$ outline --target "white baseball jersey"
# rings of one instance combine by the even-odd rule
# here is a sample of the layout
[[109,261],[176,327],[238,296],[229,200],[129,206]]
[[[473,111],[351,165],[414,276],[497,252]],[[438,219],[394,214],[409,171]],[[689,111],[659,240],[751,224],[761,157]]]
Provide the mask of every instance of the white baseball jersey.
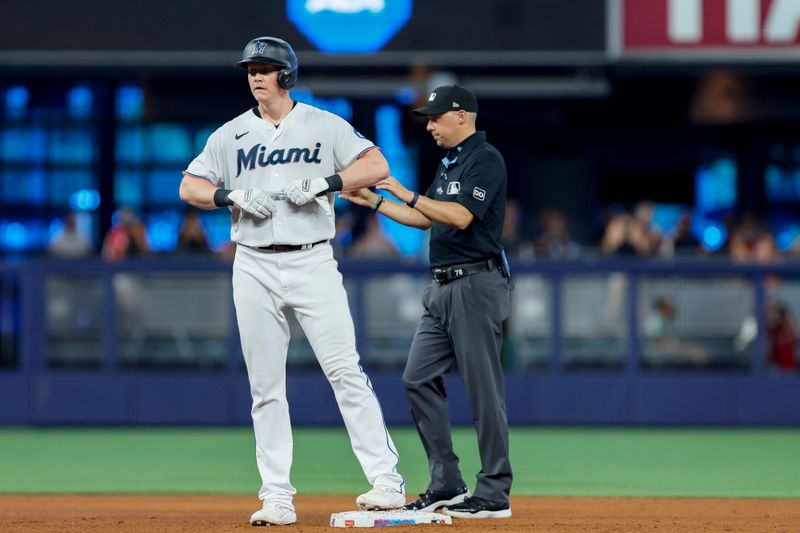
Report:
[[[223,125],[210,136],[204,149],[190,164],[185,172],[192,176],[205,179],[214,185],[230,189],[257,188],[272,192],[281,192],[288,183],[297,180],[329,176],[346,168],[375,145],[360,134],[345,120],[329,112],[301,103],[297,103],[277,127],[258,116],[257,108],[251,109]],[[297,206],[285,200],[278,200],[276,209],[269,218],[260,220],[243,213],[237,208],[231,209],[231,241],[250,246],[266,246],[274,244],[306,244],[334,238],[335,228],[333,209],[325,210],[316,202]],[[328,194],[328,202],[333,203],[333,194]]]

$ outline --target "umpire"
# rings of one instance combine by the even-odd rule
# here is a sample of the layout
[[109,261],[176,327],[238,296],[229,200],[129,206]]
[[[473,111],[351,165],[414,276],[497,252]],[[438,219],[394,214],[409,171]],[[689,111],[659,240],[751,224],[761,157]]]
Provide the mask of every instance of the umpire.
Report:
[[[444,505],[446,514],[462,518],[505,518],[511,516],[509,498],[512,476],[509,453],[504,380],[501,365],[502,322],[509,316],[509,272],[500,243],[505,211],[507,180],[505,164],[499,151],[487,142],[485,133],[476,131],[477,101],[473,93],[460,85],[440,86],[432,92],[426,105],[413,111],[428,118],[427,128],[438,145],[448,151],[438,168],[436,177],[424,196],[406,189],[393,176],[379,183],[376,188],[388,191],[405,204],[387,200],[366,188],[340,195],[357,204],[366,206],[400,223],[422,229],[430,229],[430,258],[433,281],[423,292],[424,311],[414,337],[403,379],[412,415],[428,457],[431,480],[426,492],[405,508],[429,512]],[[466,387],[476,428],[482,467],[472,497],[466,487],[452,443],[444,375],[457,368]]]

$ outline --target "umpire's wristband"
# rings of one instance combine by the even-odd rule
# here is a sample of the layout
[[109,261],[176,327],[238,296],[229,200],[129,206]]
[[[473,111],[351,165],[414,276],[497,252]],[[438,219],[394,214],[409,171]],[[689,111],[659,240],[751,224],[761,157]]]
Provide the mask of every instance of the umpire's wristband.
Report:
[[377,212],[380,206],[384,200],[384,196],[380,195],[379,195],[377,200],[372,210],[373,213]]
[[215,192],[213,197],[214,203],[217,207],[221,207],[233,205],[235,203],[228,197],[232,191],[227,189],[222,188],[218,188]]
[[414,194],[412,198],[407,204],[409,207],[414,208],[419,199],[419,195],[420,196],[418,192],[414,192]]

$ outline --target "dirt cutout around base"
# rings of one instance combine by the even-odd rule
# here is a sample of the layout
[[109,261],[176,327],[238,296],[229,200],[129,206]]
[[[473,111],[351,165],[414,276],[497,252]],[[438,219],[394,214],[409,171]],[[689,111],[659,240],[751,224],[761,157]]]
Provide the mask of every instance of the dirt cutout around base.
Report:
[[[453,520],[453,525],[394,526],[391,531],[456,531],[460,533],[521,532],[618,532],[641,531],[688,532],[785,532],[800,530],[800,500],[752,499],[597,498],[512,497],[513,518],[492,520]],[[229,496],[133,495],[0,495],[0,532],[58,532],[63,533],[95,531],[162,532],[195,532],[262,531],[249,525],[249,515],[261,506],[256,497]],[[299,522],[279,529],[288,533],[336,532],[342,529],[329,527],[330,514],[355,509],[354,497],[332,496],[300,496],[294,498]]]

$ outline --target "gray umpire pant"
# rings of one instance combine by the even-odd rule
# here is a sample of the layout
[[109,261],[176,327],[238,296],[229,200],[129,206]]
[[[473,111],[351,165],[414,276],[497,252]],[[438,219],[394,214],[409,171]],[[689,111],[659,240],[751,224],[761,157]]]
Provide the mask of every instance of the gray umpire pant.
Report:
[[501,365],[502,322],[508,317],[510,304],[509,283],[497,270],[473,274],[444,284],[433,281],[425,290],[422,299],[424,310],[414,337],[403,379],[410,410],[428,457],[431,480],[428,490],[450,490],[464,485],[457,458],[453,450],[444,375],[456,367],[465,385],[477,433],[481,467],[473,496],[507,504],[512,480],[509,452],[504,380]]

